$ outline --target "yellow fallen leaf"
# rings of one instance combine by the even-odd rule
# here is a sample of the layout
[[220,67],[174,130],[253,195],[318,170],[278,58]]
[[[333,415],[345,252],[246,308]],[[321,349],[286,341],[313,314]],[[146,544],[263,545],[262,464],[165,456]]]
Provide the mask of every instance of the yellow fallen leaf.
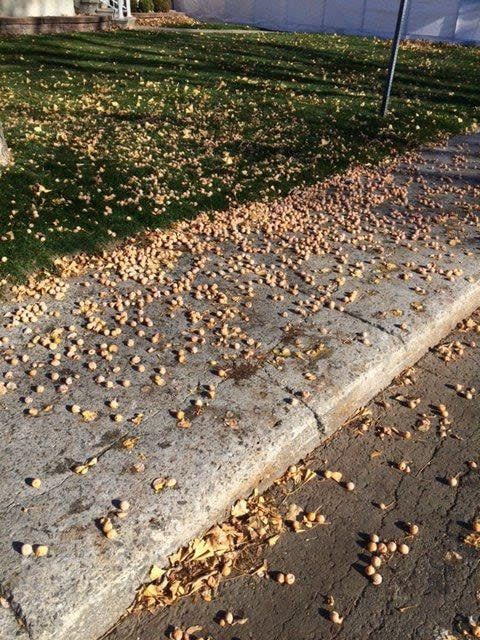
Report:
[[316,472],[312,471],[311,469],[307,468],[304,476],[303,481],[305,483],[316,478],[317,476]]
[[171,583],[169,588],[172,596],[175,597],[181,586],[181,582],[178,580],[175,581]]
[[131,449],[135,447],[138,441],[137,437],[126,438],[122,443],[122,446],[127,449]]
[[86,410],[82,411],[82,417],[85,422],[91,422],[96,419],[96,418],[98,414],[94,411],[89,410]]
[[151,570],[150,568],[149,577],[151,581],[156,580],[160,578],[165,574],[165,570],[162,569],[156,565],[152,565]]
[[137,413],[132,419],[132,423],[136,426],[140,425],[142,421],[144,416],[143,413]]
[[477,549],[480,550],[480,533],[475,532],[468,535],[464,538],[464,543]]
[[149,584],[143,589],[142,594],[145,597],[156,597],[158,592],[158,588],[157,586],[153,584]]
[[183,562],[184,559],[186,554],[186,550],[183,548],[170,555],[168,559],[169,559],[170,564],[172,567]]
[[88,466],[84,465],[76,465],[73,469],[74,473],[78,474],[79,475],[86,475],[88,472]]
[[335,481],[339,483],[342,479],[343,476],[342,472],[326,470],[324,474],[325,478],[333,479]]
[[188,558],[194,561],[202,559],[203,560],[214,556],[214,552],[210,544],[206,541],[202,539],[195,539],[191,545],[191,557]]
[[249,512],[247,501],[243,499],[241,499],[236,502],[231,509],[231,516],[234,517],[241,517],[245,515]]

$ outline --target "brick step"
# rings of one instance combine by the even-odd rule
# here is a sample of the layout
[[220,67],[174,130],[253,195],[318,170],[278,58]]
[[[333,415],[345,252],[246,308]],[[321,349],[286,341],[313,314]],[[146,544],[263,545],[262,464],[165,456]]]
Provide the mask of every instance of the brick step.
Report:
[[52,33],[99,31],[106,30],[112,26],[112,19],[110,15],[78,15],[71,17],[64,16],[44,17],[0,17],[0,34],[5,35],[9,34],[11,35],[34,34],[43,33],[47,34]]

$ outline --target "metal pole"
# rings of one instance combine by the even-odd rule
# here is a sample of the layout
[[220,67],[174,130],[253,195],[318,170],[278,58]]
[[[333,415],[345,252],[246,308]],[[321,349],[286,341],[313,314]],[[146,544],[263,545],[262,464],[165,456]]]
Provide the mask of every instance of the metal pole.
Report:
[[398,55],[398,51],[404,25],[408,4],[408,0],[400,0],[399,12],[398,14],[394,37],[392,43],[388,68],[387,77],[385,83],[380,114],[382,117],[386,116],[388,109],[395,70]]

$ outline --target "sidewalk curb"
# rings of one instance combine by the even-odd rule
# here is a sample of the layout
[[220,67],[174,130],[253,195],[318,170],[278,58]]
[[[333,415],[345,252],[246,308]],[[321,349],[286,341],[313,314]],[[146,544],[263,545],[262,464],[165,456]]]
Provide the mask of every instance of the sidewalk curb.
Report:
[[[258,406],[259,398],[256,393],[269,387],[268,395],[264,395],[262,402],[277,408],[270,416],[270,425],[277,425],[274,436],[270,435],[262,442],[256,430],[252,438],[246,438],[241,444],[215,453],[216,467],[211,473],[199,468],[197,480],[186,489],[183,497],[195,506],[186,510],[183,520],[179,515],[176,525],[170,533],[159,538],[157,551],[152,549],[151,562],[166,564],[168,555],[224,517],[236,499],[247,496],[256,486],[265,489],[291,465],[306,456],[338,429],[356,410],[365,405],[403,370],[416,363],[427,350],[439,343],[457,323],[470,315],[480,304],[480,282],[465,289],[462,296],[445,305],[443,298],[432,312],[436,318],[419,330],[412,332],[402,341],[387,333],[380,331],[382,357],[377,353],[372,361],[367,353],[365,359],[355,361],[356,374],[350,378],[348,370],[338,374],[339,391],[324,400],[309,405],[301,405],[286,412],[284,400],[292,386],[293,378],[273,380],[271,370],[266,378],[264,371],[253,376],[239,398],[233,389],[234,396],[227,402],[231,408],[241,402]],[[142,572],[127,570],[118,575],[115,581],[104,585],[104,589],[92,593],[92,600],[83,600],[67,616],[63,610],[58,611],[56,640],[77,639],[94,640],[122,615],[131,602],[134,588],[147,578],[147,565]],[[51,639],[50,630],[31,636],[39,640]],[[350,325],[360,321],[348,316],[340,321]],[[145,549],[153,546],[151,541],[145,541]],[[204,456],[210,460],[209,452],[204,451]]]

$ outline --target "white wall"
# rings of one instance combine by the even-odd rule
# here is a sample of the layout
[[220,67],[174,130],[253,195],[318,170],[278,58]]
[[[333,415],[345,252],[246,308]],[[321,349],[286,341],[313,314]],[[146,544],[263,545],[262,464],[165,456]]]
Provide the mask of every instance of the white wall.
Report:
[[0,0],[0,16],[21,17],[60,16],[75,16],[73,0]]
[[[265,28],[289,31],[324,32],[331,32],[362,35],[374,35],[385,38],[393,35],[400,0],[174,0],[175,8],[199,19],[214,20],[242,23]],[[480,0],[410,0],[407,16],[406,32],[409,37],[454,42],[471,42],[480,44]]]

